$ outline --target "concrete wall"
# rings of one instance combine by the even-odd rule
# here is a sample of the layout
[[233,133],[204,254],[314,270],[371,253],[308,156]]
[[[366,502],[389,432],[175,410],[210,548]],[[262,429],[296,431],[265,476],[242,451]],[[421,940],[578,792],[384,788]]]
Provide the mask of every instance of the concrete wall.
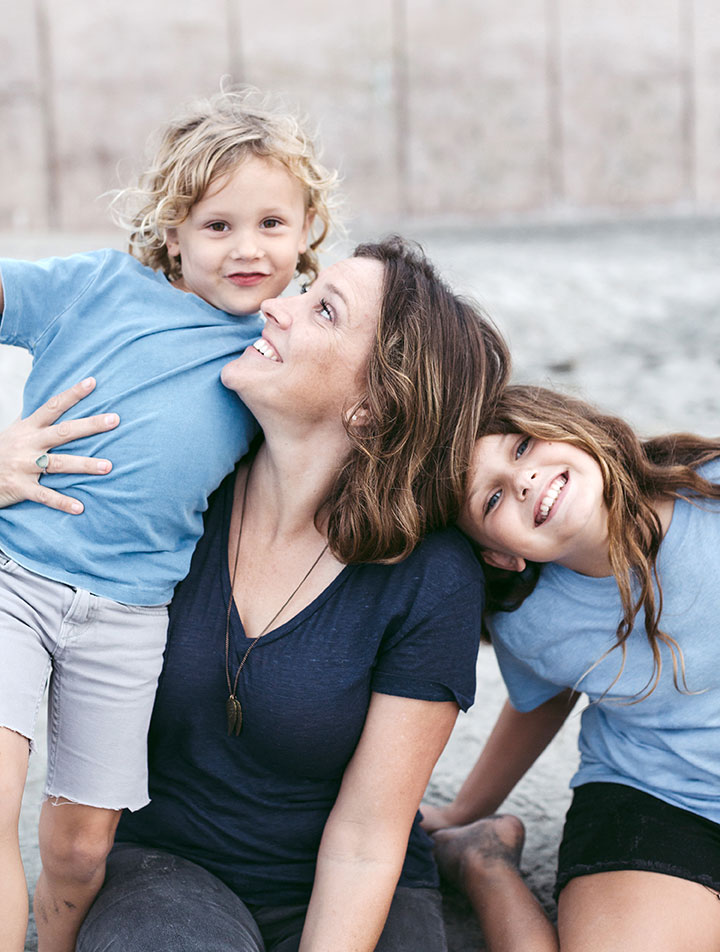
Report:
[[351,213],[390,218],[403,215],[485,218],[500,214],[610,208],[624,211],[662,206],[704,210],[720,205],[720,6],[716,0],[446,0],[370,0],[349,4],[328,0],[67,0],[0,0],[0,118],[4,146],[0,151],[0,229],[102,227],[107,217],[97,195],[117,185],[119,159],[126,179],[152,130],[186,98],[215,91],[222,75],[289,94],[320,126],[327,162],[343,169]]

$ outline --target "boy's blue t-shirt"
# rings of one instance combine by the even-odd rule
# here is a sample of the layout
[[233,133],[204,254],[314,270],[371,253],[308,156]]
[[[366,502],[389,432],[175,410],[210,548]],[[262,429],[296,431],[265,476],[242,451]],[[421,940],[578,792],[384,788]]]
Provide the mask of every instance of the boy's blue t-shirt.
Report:
[[6,304],[0,326],[0,342],[25,348],[33,354],[33,365],[24,390],[23,416],[27,416],[49,398],[89,375],[97,378],[97,388],[64,419],[116,411],[121,419],[117,429],[58,447],[57,452],[109,458],[114,466],[109,476],[44,475],[45,485],[81,500],[86,510],[78,517],[27,502],[0,510],[0,547],[23,566],[42,575],[121,602],[148,605],[168,602],[176,583],[186,574],[210,494],[245,452],[258,427],[246,407],[220,383],[220,368],[260,335],[263,322],[259,315],[235,316],[216,309],[196,295],[173,288],[165,277],[119,251],[106,250],[34,262],[3,259],[0,264]]
[[[361,734],[372,692],[433,701],[455,701],[465,710],[473,701],[484,584],[482,570],[466,539],[455,528],[430,535],[407,559],[395,565],[350,565],[309,605],[256,643],[239,676],[237,693],[244,710],[240,736],[227,736],[225,643],[226,615],[231,592],[227,545],[234,481],[230,475],[210,501],[204,534],[197,547],[189,575],[178,587],[170,609],[168,644],[149,735],[150,805],[122,818],[117,840],[140,843],[183,856],[214,872],[246,902],[277,905],[307,902],[324,825],[337,797],[343,773]],[[437,886],[431,841],[415,821],[400,882],[401,886]],[[233,677],[249,643],[234,609],[230,629],[230,666]]]
[[[579,743],[582,762],[570,785],[574,787],[592,781],[625,783],[669,803],[720,823],[720,602],[720,501],[706,499],[676,500],[671,523],[659,549],[658,568],[664,598],[660,628],[675,638],[683,654],[688,688],[693,694],[682,693],[674,687],[672,658],[667,645],[661,645],[662,674],[654,693],[637,703],[630,703],[648,684],[653,671],[652,653],[644,629],[644,611],[640,612],[627,643],[627,660],[618,681],[610,687],[623,662],[619,648],[602,657],[616,642],[616,628],[623,614],[615,577],[589,578],[555,564],[544,566],[535,590],[516,612],[494,614],[491,622],[493,643],[513,705],[522,712],[533,709],[569,685],[587,694],[591,703],[583,712]],[[712,482],[720,483],[720,458],[698,470]]]

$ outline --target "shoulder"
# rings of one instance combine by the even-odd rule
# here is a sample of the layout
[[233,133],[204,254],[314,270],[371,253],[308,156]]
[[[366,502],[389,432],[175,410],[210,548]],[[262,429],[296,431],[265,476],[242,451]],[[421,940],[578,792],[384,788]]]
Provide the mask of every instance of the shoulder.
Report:
[[697,469],[698,474],[709,481],[716,484],[720,484],[720,455],[718,457],[704,464]]
[[394,566],[397,576],[422,581],[427,586],[426,593],[431,596],[433,592],[445,592],[469,586],[476,586],[480,591],[484,590],[484,577],[481,564],[477,558],[468,539],[456,528],[451,527],[428,534],[407,559]]

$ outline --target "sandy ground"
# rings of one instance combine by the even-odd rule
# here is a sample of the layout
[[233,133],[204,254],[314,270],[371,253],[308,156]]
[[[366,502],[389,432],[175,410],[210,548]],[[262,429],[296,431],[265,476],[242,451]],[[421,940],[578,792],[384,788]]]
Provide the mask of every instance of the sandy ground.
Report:
[[[406,228],[420,240],[454,286],[479,299],[509,339],[514,356],[516,381],[550,383],[584,395],[610,410],[624,414],[645,434],[684,429],[717,436],[720,427],[720,219],[680,219],[668,221],[616,222],[475,228]],[[510,797],[505,807],[521,815],[529,830],[522,866],[533,889],[550,910],[554,857],[569,796],[566,787],[574,768],[578,717],[574,717]],[[428,798],[439,802],[450,798],[470,767],[505,697],[491,650],[483,649],[479,656],[477,701],[470,713],[462,717],[430,783]],[[122,239],[112,235],[39,235],[18,237],[0,234],[0,255],[30,257],[71,252],[110,243],[122,248]],[[33,762],[22,817],[22,842],[30,887],[39,872],[35,836],[44,767],[43,738]],[[0,346],[0,427],[19,413],[22,382],[30,364],[26,354]],[[483,941],[463,900],[448,891],[446,907],[451,952],[480,952]],[[31,925],[26,949],[36,950],[35,930]],[[377,234],[367,227],[354,230],[357,239]]]

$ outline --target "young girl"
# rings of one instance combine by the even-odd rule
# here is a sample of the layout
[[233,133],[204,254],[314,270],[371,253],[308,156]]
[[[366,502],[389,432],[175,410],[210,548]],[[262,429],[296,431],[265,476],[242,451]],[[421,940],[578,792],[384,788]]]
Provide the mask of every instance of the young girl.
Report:
[[[27,502],[0,511],[0,842],[0,948],[13,952],[23,948],[27,919],[27,895],[18,846],[17,822],[37,710],[50,675],[48,775],[40,827],[42,871],[34,897],[40,952],[71,952],[79,924],[103,880],[105,861],[122,808],[137,809],[147,803],[146,733],[165,642],[168,602],[176,583],[186,575],[210,494],[246,450],[257,428],[248,410],[220,382],[220,368],[259,336],[263,322],[258,312],[262,300],[279,295],[297,272],[313,277],[318,266],[316,250],[330,227],[329,199],[336,178],[319,164],[312,144],[295,119],[255,102],[249,94],[226,90],[166,127],[151,165],[138,186],[120,196],[137,200],[138,210],[129,217],[132,256],[109,250],[38,262],[2,261],[0,341],[30,349],[35,359],[24,393],[24,415],[87,372],[101,429],[121,425],[92,439],[88,455],[112,456],[113,470],[104,480],[66,474],[65,457],[45,452],[63,439],[51,440],[29,466],[43,477],[37,499],[57,506],[52,511]],[[109,471],[108,460],[91,470],[87,473]]]
[[[488,569],[488,626],[510,698],[477,764],[451,805],[424,809],[426,829],[437,830],[437,855],[446,872],[467,891],[481,920],[490,950],[584,950],[718,950],[720,940],[720,640],[717,636],[720,590],[720,442],[681,433],[640,442],[628,425],[579,401],[539,388],[509,387],[485,436],[478,441],[470,489],[460,525],[476,542]],[[579,741],[581,758],[560,850],[557,882],[559,939],[521,879],[517,867],[524,832],[516,817],[496,817],[457,827],[492,813],[560,727],[581,690],[588,695]]]

